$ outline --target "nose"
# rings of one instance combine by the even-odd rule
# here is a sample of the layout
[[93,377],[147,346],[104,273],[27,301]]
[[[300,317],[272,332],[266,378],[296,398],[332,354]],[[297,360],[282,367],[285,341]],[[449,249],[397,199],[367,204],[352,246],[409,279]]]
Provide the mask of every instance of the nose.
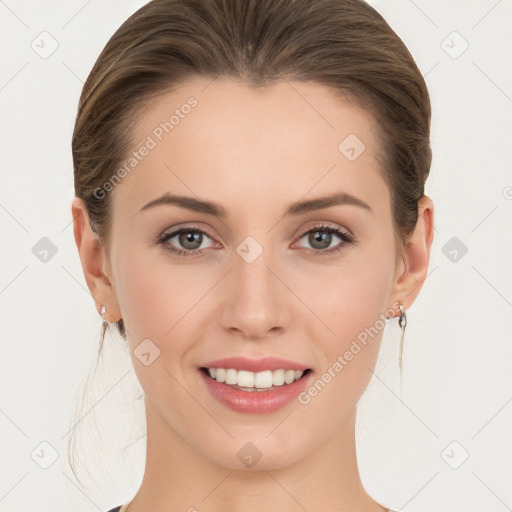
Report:
[[267,252],[263,252],[256,260],[249,263],[237,254],[234,255],[233,267],[218,293],[222,296],[221,304],[220,321],[223,328],[244,338],[254,340],[260,340],[266,337],[278,335],[289,326],[291,318],[291,293],[279,275],[279,271]]

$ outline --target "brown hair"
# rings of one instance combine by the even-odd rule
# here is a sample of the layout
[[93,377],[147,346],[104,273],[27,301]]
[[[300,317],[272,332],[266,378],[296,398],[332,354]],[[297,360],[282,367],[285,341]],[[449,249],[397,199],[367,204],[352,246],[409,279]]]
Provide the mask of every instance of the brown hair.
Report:
[[[431,109],[428,91],[421,73],[406,46],[378,12],[362,0],[152,0],[127,19],[110,39],[96,61],[84,85],[80,99],[72,141],[75,195],[84,201],[92,228],[104,245],[108,247],[111,205],[110,194],[100,198],[94,194],[116,171],[136,141],[132,140],[133,126],[148,101],[168,92],[187,79],[197,77],[229,77],[255,88],[264,87],[283,79],[315,82],[327,86],[341,98],[367,111],[376,119],[380,172],[389,186],[397,254],[403,258],[405,243],[415,226],[418,218],[418,201],[422,198],[431,163],[430,132]],[[121,337],[127,339],[122,318],[116,325]],[[103,323],[99,352],[100,354],[107,324]]]

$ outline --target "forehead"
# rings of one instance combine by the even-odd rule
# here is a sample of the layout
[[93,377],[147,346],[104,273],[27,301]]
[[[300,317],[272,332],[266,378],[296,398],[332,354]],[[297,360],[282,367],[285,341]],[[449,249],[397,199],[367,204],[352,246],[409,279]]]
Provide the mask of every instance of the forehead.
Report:
[[288,204],[305,196],[312,197],[341,190],[360,197],[371,204],[387,193],[387,187],[378,172],[378,164],[375,158],[375,121],[370,114],[338,98],[325,86],[311,82],[282,81],[268,87],[253,89],[246,85],[226,78],[196,78],[185,83],[148,104],[134,127],[134,152],[145,146],[150,150],[140,151],[135,164],[114,192],[123,198],[123,203],[138,211],[146,202],[165,192],[185,194],[221,202],[224,197],[232,206],[249,207],[252,198],[260,204],[281,201]]

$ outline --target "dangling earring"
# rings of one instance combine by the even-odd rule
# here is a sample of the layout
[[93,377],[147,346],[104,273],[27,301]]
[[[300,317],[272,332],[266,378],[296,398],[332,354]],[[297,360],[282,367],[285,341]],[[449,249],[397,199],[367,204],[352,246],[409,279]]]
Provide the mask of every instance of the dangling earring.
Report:
[[398,324],[401,329],[401,341],[400,346],[399,361],[399,365],[400,371],[402,368],[402,357],[404,338],[405,329],[407,324],[407,319],[404,306],[400,304],[400,315],[398,320]]
[[103,305],[101,307],[101,314],[103,318],[103,321],[106,322],[107,322],[104,317],[105,314],[107,310],[106,311],[106,307],[107,306]]

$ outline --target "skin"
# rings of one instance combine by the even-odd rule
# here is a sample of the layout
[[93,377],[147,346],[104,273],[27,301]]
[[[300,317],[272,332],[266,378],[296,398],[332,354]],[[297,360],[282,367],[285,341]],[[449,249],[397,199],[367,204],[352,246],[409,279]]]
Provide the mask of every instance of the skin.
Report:
[[[235,412],[216,401],[207,389],[196,368],[211,359],[241,355],[256,359],[269,355],[294,360],[313,368],[315,382],[368,326],[375,325],[380,315],[398,316],[397,302],[410,309],[426,278],[433,234],[433,203],[427,195],[420,201],[418,223],[405,249],[406,261],[396,260],[389,189],[379,173],[375,156],[374,119],[363,111],[334,97],[324,86],[309,82],[282,82],[258,91],[228,79],[197,78],[151,103],[135,128],[135,140],[141,142],[192,95],[199,103],[113,190],[112,235],[107,246],[101,245],[90,228],[82,201],[73,199],[74,234],[88,286],[98,308],[107,305],[106,321],[124,320],[134,369],[144,390],[147,421],[147,456],[143,483],[129,506],[129,512],[191,510],[214,512],[309,511],[381,511],[386,509],[369,496],[361,481],[357,465],[355,441],[356,404],[369,382],[377,360],[382,330],[306,405],[295,401],[277,411],[260,415]],[[204,254],[190,257],[171,254],[155,241],[161,234],[192,223],[212,234],[203,235]],[[226,220],[165,204],[139,213],[144,204],[166,192],[217,202],[227,210]],[[353,205],[338,205],[297,216],[282,216],[292,202],[325,196],[337,191],[346,191],[370,204],[372,212]],[[342,250],[329,257],[319,254],[323,249],[306,235],[319,222],[351,232],[359,242],[351,246],[334,235],[328,249],[345,243]],[[357,159],[350,162],[338,149],[339,143],[352,132],[367,146]],[[160,356],[146,367],[132,352],[147,337],[160,349]],[[249,235],[263,247],[263,253],[249,265],[235,249]],[[251,470],[244,466],[236,454],[250,440],[263,455]],[[166,242],[167,246],[198,251],[177,236]]]

